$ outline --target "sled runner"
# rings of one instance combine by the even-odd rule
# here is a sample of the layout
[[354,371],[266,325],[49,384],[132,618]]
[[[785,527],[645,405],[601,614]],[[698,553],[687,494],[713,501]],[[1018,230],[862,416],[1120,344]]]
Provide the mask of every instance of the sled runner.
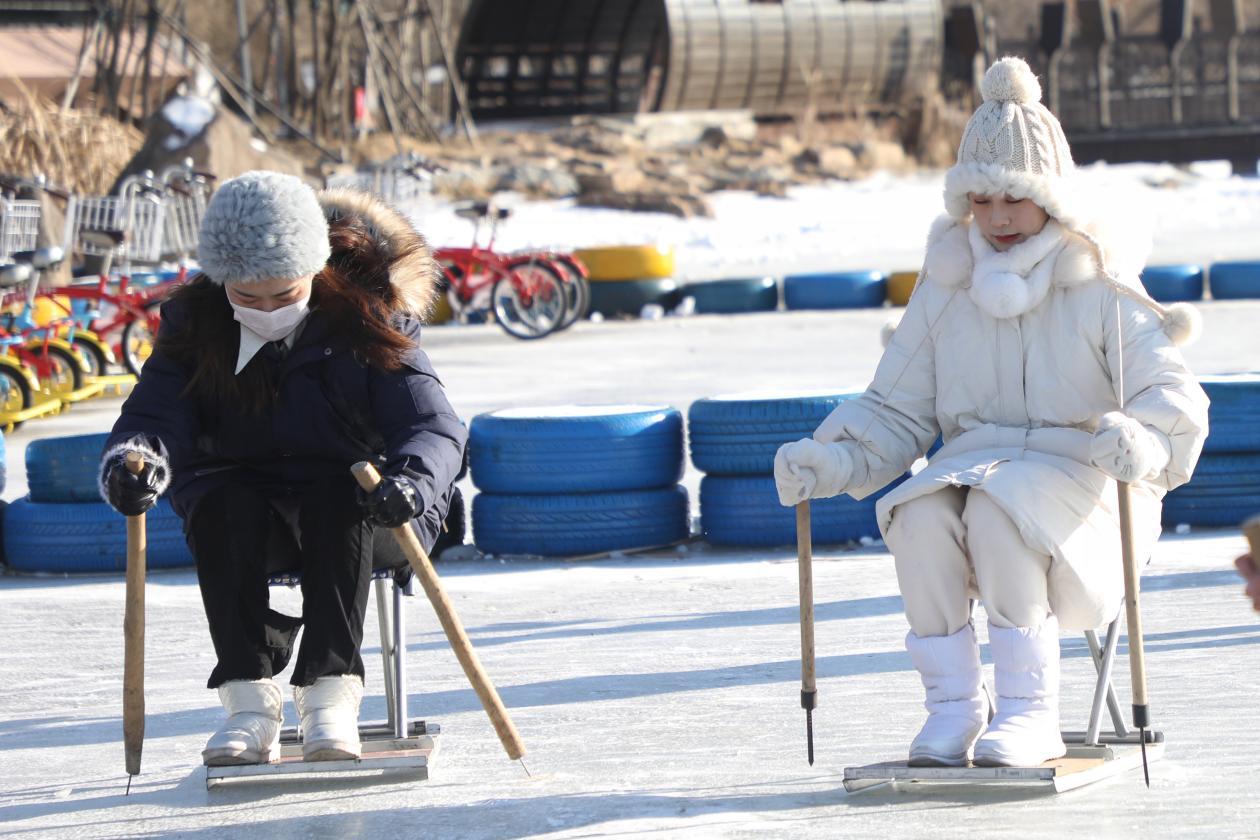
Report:
[[328,774],[350,774],[370,772],[406,773],[421,780],[428,779],[428,768],[437,750],[436,736],[440,734],[440,726],[423,721],[414,721],[406,738],[396,738],[388,725],[363,725],[359,727],[362,749],[361,758],[352,760],[307,762],[303,760],[301,740],[296,729],[285,729],[281,735],[281,759],[277,763],[207,767],[207,790],[227,780],[247,778]]
[[[848,792],[857,792],[886,785],[896,790],[907,784],[928,784],[958,786],[989,786],[993,785],[1038,787],[1063,792],[1142,767],[1140,735],[1126,727],[1111,681],[1111,676],[1119,634],[1120,616],[1108,626],[1106,638],[1101,644],[1095,631],[1086,631],[1085,636],[1098,676],[1086,730],[1062,732],[1068,755],[1034,767],[910,767],[905,760],[844,768],[843,783]],[[1146,754],[1149,761],[1158,760],[1164,752],[1164,737],[1160,731],[1146,732]],[[1114,730],[1108,734],[1101,734],[1103,706],[1107,706]]]

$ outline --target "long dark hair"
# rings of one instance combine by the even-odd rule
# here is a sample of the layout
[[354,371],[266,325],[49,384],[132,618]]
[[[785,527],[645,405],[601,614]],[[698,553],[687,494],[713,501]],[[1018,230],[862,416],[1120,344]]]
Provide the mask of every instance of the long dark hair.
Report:
[[[390,371],[400,369],[404,355],[416,344],[394,326],[396,295],[390,284],[390,266],[398,256],[373,234],[361,217],[351,214],[330,222],[331,259],[314,278],[310,306],[337,324],[337,331],[363,363]],[[234,374],[239,347],[239,330],[223,287],[204,276],[199,276],[172,292],[171,300],[180,302],[189,316],[184,329],[174,333],[162,333],[156,348],[192,370],[184,395],[216,403],[231,401],[254,413],[264,413],[274,402],[276,385],[269,365],[249,364],[238,374]]]

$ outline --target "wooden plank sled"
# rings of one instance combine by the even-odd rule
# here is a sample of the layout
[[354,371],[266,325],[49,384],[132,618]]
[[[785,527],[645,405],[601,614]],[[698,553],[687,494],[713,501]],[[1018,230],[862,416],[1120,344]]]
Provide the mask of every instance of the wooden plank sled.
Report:
[[225,781],[264,777],[301,776],[374,772],[408,773],[424,780],[428,778],[428,769],[437,751],[440,728],[437,724],[418,721],[412,723],[408,738],[396,739],[385,725],[366,725],[359,727],[363,754],[356,760],[307,762],[302,759],[302,746],[296,730],[291,728],[281,732],[281,759],[276,763],[206,767],[206,786],[208,790]]
[[[895,790],[904,784],[919,784],[961,786],[1017,786],[1052,789],[1055,793],[1071,790],[1141,767],[1142,762],[1139,744],[1135,738],[1113,738],[1098,746],[1089,746],[1069,743],[1067,756],[1033,767],[909,767],[905,761],[884,762],[865,766],[844,768],[843,783],[847,792],[858,792],[887,784]],[[1155,732],[1148,736],[1147,755],[1152,762],[1162,757],[1164,746],[1162,733]]]

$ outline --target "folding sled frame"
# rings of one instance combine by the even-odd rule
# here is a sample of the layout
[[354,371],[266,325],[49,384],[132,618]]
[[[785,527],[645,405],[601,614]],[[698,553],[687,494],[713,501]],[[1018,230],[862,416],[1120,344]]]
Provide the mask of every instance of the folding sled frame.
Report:
[[[910,767],[905,760],[844,768],[843,783],[848,792],[857,792],[885,785],[904,790],[905,785],[927,784],[974,787],[998,785],[1042,788],[1060,793],[1142,767],[1140,735],[1126,728],[1111,679],[1122,619],[1119,615],[1108,626],[1105,639],[1101,643],[1095,630],[1085,631],[1085,637],[1098,675],[1086,731],[1066,731],[1062,733],[1067,749],[1066,756],[1032,767]],[[1164,737],[1158,730],[1146,733],[1148,761],[1158,760],[1163,755]],[[1104,705],[1110,713],[1113,729],[1111,733],[1102,733],[1102,718]]]
[[[373,574],[380,634],[387,719],[384,723],[359,723],[362,755],[358,760],[307,762],[303,760],[300,730],[295,727],[283,729],[281,735],[281,757],[278,763],[207,767],[207,790],[224,781],[246,778],[377,772],[405,772],[422,780],[428,778],[428,769],[437,749],[438,724],[419,720],[408,720],[404,596],[414,596],[418,588],[416,579],[408,567],[374,567]],[[298,586],[301,574],[295,572],[273,572],[269,578],[269,585]]]

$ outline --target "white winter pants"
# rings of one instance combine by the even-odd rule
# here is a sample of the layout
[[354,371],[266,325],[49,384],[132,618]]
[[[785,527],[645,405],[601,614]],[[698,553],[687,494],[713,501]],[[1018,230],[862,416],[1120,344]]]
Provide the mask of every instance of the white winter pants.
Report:
[[919,636],[943,636],[958,632],[969,620],[971,598],[978,594],[992,623],[1004,627],[1038,627],[1050,611],[1046,585],[1051,558],[1027,548],[1012,521],[983,490],[950,486],[896,507],[885,539],[895,558],[896,571],[906,613],[913,632]]

